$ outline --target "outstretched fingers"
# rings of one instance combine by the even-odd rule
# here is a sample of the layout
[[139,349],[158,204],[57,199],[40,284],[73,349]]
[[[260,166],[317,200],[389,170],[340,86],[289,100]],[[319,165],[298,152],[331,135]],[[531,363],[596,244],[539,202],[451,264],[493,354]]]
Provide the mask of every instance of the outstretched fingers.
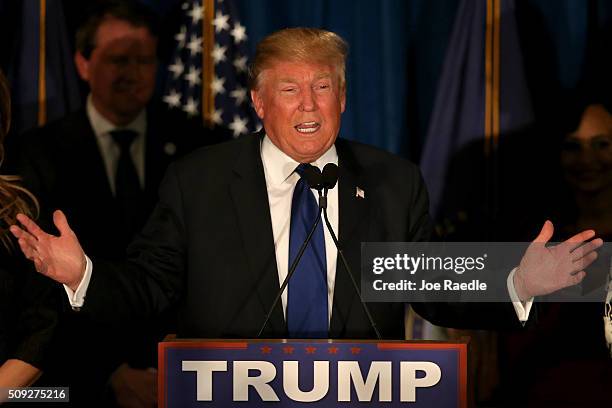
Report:
[[604,242],[601,238],[597,238],[582,245],[578,247],[571,252],[573,261],[577,261],[587,255],[598,249],[602,246]]
[[535,238],[534,243],[545,244],[551,239],[554,233],[554,227],[551,221],[547,220],[546,220],[538,236]]
[[33,235],[37,240],[42,240],[46,238],[49,234],[45,233],[36,223],[24,214],[18,214],[17,219],[29,234]]
[[594,237],[596,234],[594,230],[585,230],[571,237],[565,241],[561,245],[565,246],[569,251],[573,251],[584,243]]
[[74,234],[68,223],[67,219],[64,213],[60,210],[56,210],[53,214],[53,221],[58,230],[62,236],[69,234],[75,235]]
[[24,254],[28,259],[33,259],[31,258],[36,250],[38,244],[38,240],[31,234],[29,232],[25,231],[17,226],[13,225],[10,228],[11,233],[17,238],[19,246]]
[[598,257],[598,253],[596,252],[590,252],[590,253],[584,256],[573,263],[574,267],[574,271],[582,271],[592,264]]

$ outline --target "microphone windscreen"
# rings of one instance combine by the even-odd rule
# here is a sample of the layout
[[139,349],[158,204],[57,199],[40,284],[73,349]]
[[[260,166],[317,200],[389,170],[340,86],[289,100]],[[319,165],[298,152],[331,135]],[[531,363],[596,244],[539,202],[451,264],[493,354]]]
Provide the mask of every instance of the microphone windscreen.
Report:
[[304,170],[304,176],[310,188],[318,190],[322,189],[322,175],[320,170],[317,166],[308,165]]
[[322,174],[322,183],[324,188],[330,189],[334,188],[335,184],[337,183],[338,177],[338,166],[333,163],[327,163],[324,167]]

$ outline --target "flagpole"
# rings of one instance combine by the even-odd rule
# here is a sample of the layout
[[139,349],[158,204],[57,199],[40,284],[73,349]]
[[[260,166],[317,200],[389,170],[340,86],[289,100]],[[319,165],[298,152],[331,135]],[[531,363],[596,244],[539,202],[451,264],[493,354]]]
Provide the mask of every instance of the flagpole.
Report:
[[211,86],[214,74],[214,64],[212,56],[212,52],[214,45],[214,33],[213,21],[215,9],[214,0],[204,0],[204,18],[202,19],[203,41],[202,64],[202,116],[205,124],[212,125],[212,116],[215,108],[214,101],[214,97]]
[[492,112],[493,116],[492,123],[492,147],[495,152],[499,141],[500,125],[500,80],[501,76],[500,55],[500,39],[501,17],[501,0],[494,0],[493,42],[493,83]]
[[[500,127],[500,36],[501,14],[501,0],[487,0],[486,9],[485,50],[485,124],[484,135],[485,177],[484,194],[486,219],[491,220],[497,218],[498,198],[498,187],[499,179],[497,158]],[[491,232],[487,229],[486,233],[488,239],[492,239]]]
[[38,125],[41,126],[45,124],[47,119],[46,100],[46,0],[40,0],[39,5],[40,5],[39,22],[39,55],[38,90]]

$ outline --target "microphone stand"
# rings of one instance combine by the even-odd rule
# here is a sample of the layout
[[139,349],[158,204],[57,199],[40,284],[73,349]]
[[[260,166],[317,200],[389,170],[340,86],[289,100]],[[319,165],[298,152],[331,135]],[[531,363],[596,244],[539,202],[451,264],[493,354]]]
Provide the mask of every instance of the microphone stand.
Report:
[[[321,215],[323,210],[320,189],[319,191],[319,209],[317,218],[310,231],[306,239],[302,245],[295,259],[291,265],[287,275],[282,284],[266,316],[265,320],[258,333],[256,338],[260,338],[282,294],[288,284],[291,277],[294,273],[305,250],[322,218]],[[325,197],[324,203],[326,207],[327,202]]]
[[[291,265],[289,271],[280,288],[266,316],[265,320],[258,333],[257,338],[260,338],[280,298],[296,268],[322,217],[322,215],[335,245],[343,265],[348,274],[353,287],[358,297],[371,326],[375,332],[378,340],[383,339],[367,305],[364,301],[347,261],[340,246],[336,235],[328,218],[327,211],[327,196],[329,188],[333,188],[337,180],[337,167],[334,165],[328,170],[329,163],[324,170],[324,176],[331,176],[330,178],[326,177],[322,179],[316,177],[316,174],[309,182],[311,188],[315,188],[318,192],[319,200],[319,210],[317,218],[306,239],[302,245],[295,259]],[[318,176],[321,177],[321,172]]]

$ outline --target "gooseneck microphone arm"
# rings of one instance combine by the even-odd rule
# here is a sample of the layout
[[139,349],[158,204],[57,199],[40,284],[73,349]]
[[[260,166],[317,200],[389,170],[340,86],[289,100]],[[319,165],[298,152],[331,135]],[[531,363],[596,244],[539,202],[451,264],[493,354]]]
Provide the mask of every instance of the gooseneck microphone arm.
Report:
[[[382,339],[381,335],[373,318],[369,309],[362,296],[359,288],[356,282],[352,272],[340,246],[338,240],[334,231],[328,218],[327,212],[327,208],[325,207],[322,209],[325,222],[335,245],[337,249],[338,254],[347,273],[351,281],[353,287],[358,297],[371,326],[375,332],[378,340]],[[325,189],[325,199],[327,194],[327,189]]]
[[327,205],[327,200],[322,200],[321,190],[317,188],[319,184],[313,185],[312,178],[313,177],[312,173],[307,175],[308,184],[312,187],[318,189],[319,195],[319,209],[317,217],[306,239],[301,246],[296,257],[290,266],[288,273],[283,282],[273,302],[257,335],[257,338],[260,338],[278,302],[290,279],[294,273],[315,231],[321,220],[321,216],[323,208],[322,205]]
[[[341,248],[335,233],[328,218],[327,209],[327,205],[325,204],[322,208],[325,223],[336,247],[342,263],[351,281],[353,287],[358,297],[371,326],[376,334],[377,339],[381,340],[382,338],[375,322],[372,316],[368,306],[364,301],[351,269],[347,261]],[[338,180],[338,166],[332,163],[325,164],[322,174],[322,179],[321,183],[324,192],[323,197],[326,203],[328,190],[333,188],[336,184]]]
[[287,275],[282,284],[266,316],[265,320],[258,333],[257,338],[261,336],[271,316],[273,311],[277,304],[283,292],[288,284],[290,279],[294,273],[304,252],[314,233],[317,227],[321,220],[321,208],[320,206],[319,211],[317,218],[310,231],[306,239],[302,245],[295,259],[292,263],[289,270]]

